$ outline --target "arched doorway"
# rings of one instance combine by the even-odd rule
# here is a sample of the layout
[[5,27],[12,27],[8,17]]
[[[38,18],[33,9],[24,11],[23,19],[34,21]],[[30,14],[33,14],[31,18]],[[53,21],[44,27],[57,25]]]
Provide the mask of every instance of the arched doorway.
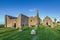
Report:
[[16,28],[16,23],[14,23],[14,28]]
[[48,25],[48,22],[46,22],[46,25]]

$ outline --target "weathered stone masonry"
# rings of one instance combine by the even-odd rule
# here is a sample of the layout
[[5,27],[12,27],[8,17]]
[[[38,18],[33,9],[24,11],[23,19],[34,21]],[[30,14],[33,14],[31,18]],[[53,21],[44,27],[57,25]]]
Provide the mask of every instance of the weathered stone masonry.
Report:
[[7,15],[5,15],[5,27],[18,28],[22,28],[24,26],[29,26],[29,27],[33,25],[35,25],[37,28],[39,24],[48,25],[50,25],[52,27],[57,25],[57,23],[56,22],[52,22],[51,18],[47,16],[42,20],[39,18],[39,14],[37,9],[36,13],[36,16],[32,17],[29,17],[22,14],[18,14],[20,15],[18,17],[14,17]]

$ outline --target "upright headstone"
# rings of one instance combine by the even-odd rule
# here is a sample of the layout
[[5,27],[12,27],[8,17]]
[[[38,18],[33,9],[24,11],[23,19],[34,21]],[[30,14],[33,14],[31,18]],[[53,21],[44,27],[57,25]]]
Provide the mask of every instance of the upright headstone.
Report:
[[22,31],[22,28],[20,26],[19,31]]
[[35,30],[31,30],[31,35],[35,35],[36,33],[36,31]]

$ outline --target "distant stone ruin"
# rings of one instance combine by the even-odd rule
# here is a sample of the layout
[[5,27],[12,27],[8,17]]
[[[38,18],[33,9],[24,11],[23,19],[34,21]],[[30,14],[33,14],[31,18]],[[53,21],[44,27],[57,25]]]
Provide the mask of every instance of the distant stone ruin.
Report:
[[57,26],[57,23],[52,21],[50,17],[46,16],[42,21],[39,17],[38,9],[36,12],[36,16],[34,17],[29,17],[22,14],[21,13],[18,17],[14,17],[7,15],[5,15],[5,27],[17,28],[21,28],[22,30],[23,26],[27,26],[32,27],[30,26],[35,25],[37,28],[39,24],[48,25],[52,27]]

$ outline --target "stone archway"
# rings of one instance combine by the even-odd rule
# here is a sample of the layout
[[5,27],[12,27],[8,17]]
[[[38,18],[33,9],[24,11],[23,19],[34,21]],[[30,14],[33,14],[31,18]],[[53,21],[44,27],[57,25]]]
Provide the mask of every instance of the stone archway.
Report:
[[48,22],[46,22],[46,25],[48,25]]
[[16,28],[16,23],[14,23],[14,28]]

